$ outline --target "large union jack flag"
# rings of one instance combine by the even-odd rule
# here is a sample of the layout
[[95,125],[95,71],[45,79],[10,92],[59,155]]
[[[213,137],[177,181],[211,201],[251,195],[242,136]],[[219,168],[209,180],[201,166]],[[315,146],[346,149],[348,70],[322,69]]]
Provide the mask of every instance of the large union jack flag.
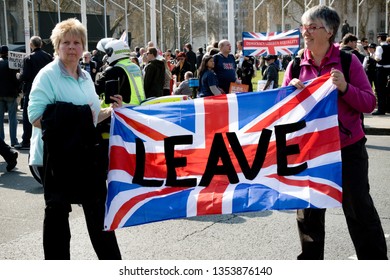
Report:
[[243,55],[248,56],[255,56],[278,55],[293,55],[297,53],[300,47],[300,34],[299,29],[294,29],[284,32],[270,32],[266,33],[244,32],[242,33],[243,47]]
[[340,207],[342,194],[341,183],[341,162],[337,110],[337,92],[327,75],[308,82],[304,90],[298,90],[291,86],[262,92],[223,95],[178,102],[119,108],[113,113],[110,140],[110,162],[108,180],[108,192],[106,204],[105,229],[109,230],[146,223],[170,219],[213,214],[226,214],[266,210]]

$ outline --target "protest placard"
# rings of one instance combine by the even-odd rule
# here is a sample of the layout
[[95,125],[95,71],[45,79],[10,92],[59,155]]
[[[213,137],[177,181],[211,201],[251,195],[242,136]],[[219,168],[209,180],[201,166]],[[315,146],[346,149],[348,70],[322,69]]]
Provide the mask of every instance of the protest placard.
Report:
[[26,55],[26,53],[19,52],[9,51],[8,62],[9,60],[9,68],[12,69],[22,69],[23,67],[23,60]]

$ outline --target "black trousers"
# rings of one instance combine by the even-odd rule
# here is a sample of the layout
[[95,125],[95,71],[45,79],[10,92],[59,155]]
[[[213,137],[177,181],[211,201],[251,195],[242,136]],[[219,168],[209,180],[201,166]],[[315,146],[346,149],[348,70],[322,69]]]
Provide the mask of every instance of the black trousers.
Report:
[[[343,194],[342,205],[349,232],[355,248],[358,259],[373,260],[384,260],[388,259],[386,242],[379,216],[369,193],[368,170],[368,154],[365,146],[366,138],[363,139],[354,144],[342,149],[341,153],[342,159],[342,182]],[[308,209],[297,210],[297,216],[298,228],[302,251],[297,259],[316,260],[324,259],[325,223],[325,213],[326,209]]]
[[[51,188],[45,188],[44,191],[46,204],[43,228],[43,243],[45,260],[70,260],[70,244],[71,234],[69,224],[69,214],[72,210],[71,205],[61,193],[50,191]],[[97,255],[100,260],[121,260],[121,255],[114,231],[103,231],[104,224],[105,204],[105,194],[102,191],[98,196],[82,203],[84,213],[90,240]],[[105,185],[105,181],[103,186],[99,186],[101,190]]]
[[390,68],[377,67],[376,76],[375,83],[374,81],[375,86],[375,90],[377,95],[377,99],[378,111],[382,113],[390,112],[390,83],[387,88],[387,85],[388,81],[387,76],[390,75]]
[[28,116],[28,112],[29,96],[27,93],[23,98],[23,110],[22,114],[23,120],[23,129],[22,140],[23,144],[28,145],[30,144],[30,140],[32,133],[32,125],[29,121]]
[[6,143],[3,139],[0,138],[0,155],[7,161],[9,161],[12,155],[11,151],[11,147],[7,144]]

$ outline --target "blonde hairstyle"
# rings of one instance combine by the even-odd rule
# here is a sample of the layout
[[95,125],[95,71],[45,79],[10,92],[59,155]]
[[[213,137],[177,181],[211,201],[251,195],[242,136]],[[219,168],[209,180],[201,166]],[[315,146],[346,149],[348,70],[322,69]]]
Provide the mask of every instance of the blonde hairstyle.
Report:
[[81,39],[83,47],[83,51],[87,50],[86,49],[86,34],[87,34],[85,26],[77,19],[75,18],[71,18],[66,20],[65,20],[58,23],[56,25],[52,31],[50,38],[54,48],[54,55],[58,55],[59,46],[61,41],[65,36],[69,34],[73,36],[79,37]]

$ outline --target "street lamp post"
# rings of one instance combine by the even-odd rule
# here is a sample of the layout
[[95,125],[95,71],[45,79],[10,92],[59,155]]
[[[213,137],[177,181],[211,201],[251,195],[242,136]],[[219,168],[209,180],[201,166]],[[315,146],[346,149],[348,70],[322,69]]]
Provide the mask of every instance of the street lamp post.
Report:
[[389,32],[388,21],[389,13],[388,6],[390,2],[390,0],[386,0],[386,7],[385,11],[386,9],[385,16],[385,32],[387,33]]
[[205,0],[205,32],[206,42],[204,43],[208,44],[208,9],[207,2],[208,4],[207,0]]
[[255,0],[253,0],[253,32],[257,32],[255,30],[255,22],[256,12],[259,7],[263,4],[264,0],[261,0],[261,1],[256,7]]
[[207,45],[208,38],[207,31],[207,0],[205,3],[205,11],[203,12],[195,6],[192,5],[192,9],[193,8],[204,15],[205,25],[205,44]]
[[[191,0],[190,0],[190,4],[189,11],[185,10],[183,7],[179,7],[179,9],[180,9],[189,15],[189,20],[190,36],[190,42],[192,46],[192,17]],[[183,29],[185,29],[185,25],[183,23]]]
[[175,6],[169,7],[164,4],[162,6],[173,13],[173,27],[174,35],[173,42],[174,40],[173,48],[176,49],[176,45],[175,47],[176,41],[176,17]]
[[9,43],[8,34],[8,30],[7,15],[6,3],[5,0],[3,0],[4,12],[4,21],[5,35],[6,45],[10,44]]
[[33,36],[34,35],[36,34],[35,27],[35,17],[34,4],[34,0],[29,1],[31,2],[31,12],[32,18],[33,30],[32,28],[33,32]]
[[176,10],[177,14],[177,39],[178,43],[177,43],[179,51],[180,49],[181,51],[180,38],[180,13],[179,4],[179,0],[177,0],[177,4],[176,6],[177,12]]
[[173,22],[174,24],[173,23],[174,28],[173,26],[174,34],[174,49],[178,48],[176,46],[177,41],[176,34],[177,33],[176,30],[176,13],[174,12]]

